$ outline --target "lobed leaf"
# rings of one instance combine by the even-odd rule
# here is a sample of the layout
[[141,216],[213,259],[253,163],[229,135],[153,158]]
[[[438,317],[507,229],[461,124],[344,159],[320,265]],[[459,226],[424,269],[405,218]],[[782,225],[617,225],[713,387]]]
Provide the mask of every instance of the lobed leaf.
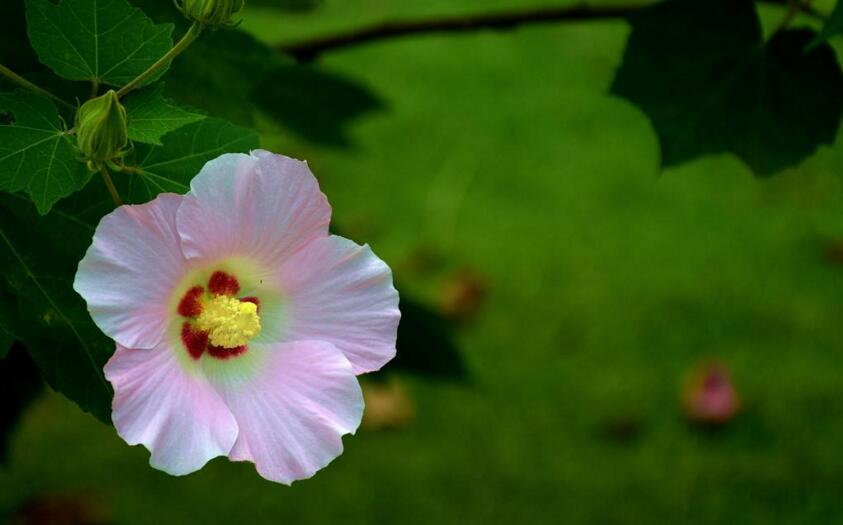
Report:
[[82,188],[91,176],[85,165],[81,163],[55,106],[48,98],[27,91],[20,90],[10,93],[0,93],[0,114],[5,114],[10,123],[0,126],[0,190],[11,192],[25,191],[29,194],[41,214],[47,213],[55,202]]
[[815,34],[808,30],[779,31],[765,44],[752,0],[668,0],[631,17],[632,31],[611,91],[639,106],[651,120],[660,141],[662,161],[668,167],[705,154],[732,151],[760,175],[769,175],[785,167],[796,164],[813,153],[820,144],[831,144],[835,138],[843,109],[843,77],[833,52],[825,43],[807,54],[803,51]]
[[[121,86],[128,83],[154,63],[172,47],[173,24],[155,24],[139,9],[133,7],[124,0],[63,0],[57,5],[48,0],[27,0],[27,18],[29,38],[40,60],[57,74],[67,79]],[[166,71],[164,67],[144,83],[151,83]]]
[[185,125],[204,119],[205,115],[192,112],[183,109],[166,100],[163,95],[164,84],[159,84],[142,90],[133,92],[123,100],[127,113],[129,139],[133,141],[162,146],[161,139],[164,135]]

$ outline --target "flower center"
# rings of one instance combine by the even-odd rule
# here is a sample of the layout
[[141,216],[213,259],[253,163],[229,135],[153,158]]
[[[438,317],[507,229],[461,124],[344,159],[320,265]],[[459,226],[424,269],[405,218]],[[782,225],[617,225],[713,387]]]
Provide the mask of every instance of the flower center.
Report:
[[211,275],[207,283],[207,289],[199,284],[186,291],[177,306],[177,312],[183,319],[181,326],[181,339],[185,349],[193,359],[198,360],[207,352],[212,358],[225,360],[241,355],[247,351],[247,342],[261,331],[260,316],[260,299],[255,296],[237,297],[241,289],[236,277],[223,271],[218,270]]
[[231,349],[245,345],[249,340],[260,332],[261,328],[257,305],[252,302],[247,302],[231,297],[223,295],[217,295],[203,303],[201,312],[196,319],[196,327],[200,330],[208,333],[209,342],[215,346]]

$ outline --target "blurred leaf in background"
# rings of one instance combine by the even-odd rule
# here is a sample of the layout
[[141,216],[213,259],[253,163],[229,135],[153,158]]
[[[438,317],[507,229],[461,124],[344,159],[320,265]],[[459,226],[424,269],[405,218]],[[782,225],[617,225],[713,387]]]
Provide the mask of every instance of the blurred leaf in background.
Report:
[[231,121],[236,124],[249,127],[254,125],[254,110],[251,98],[263,78],[278,65],[285,63],[284,59],[250,35],[238,30],[220,30],[206,33],[189,48],[172,66],[167,79],[167,94],[182,104],[202,109],[208,113]]
[[465,380],[468,376],[466,366],[460,354],[452,327],[440,314],[414,299],[408,294],[402,292],[400,306],[402,316],[398,330],[397,357],[387,364],[378,375],[382,375],[394,371],[404,371],[428,378],[454,380]]
[[820,32],[811,44],[808,49],[810,49],[826,41],[830,38],[843,32],[843,2],[838,0],[835,4],[833,10],[825,22]]
[[324,68],[305,65],[287,64],[276,67],[267,73],[254,92],[254,101],[265,114],[275,120],[279,125],[292,131],[304,139],[314,143],[332,146],[348,146],[350,141],[346,130],[349,124],[365,114],[384,109],[384,104],[371,90],[352,80]]
[[632,31],[611,91],[639,106],[651,120],[660,141],[662,162],[665,167],[674,166],[702,155],[730,151],[742,159],[759,175],[770,175],[786,167],[797,164],[813,154],[821,144],[831,144],[836,137],[843,108],[843,77],[832,49],[825,43],[806,53],[805,48],[816,36],[811,30],[781,30],[765,43],[753,0],[669,0],[630,16]]

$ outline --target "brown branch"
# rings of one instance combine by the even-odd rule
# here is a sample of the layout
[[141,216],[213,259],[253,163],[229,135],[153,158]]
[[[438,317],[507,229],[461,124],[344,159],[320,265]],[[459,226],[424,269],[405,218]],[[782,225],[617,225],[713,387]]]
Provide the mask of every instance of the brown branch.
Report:
[[484,29],[507,30],[523,25],[550,22],[612,19],[626,16],[639,10],[642,6],[619,5],[615,6],[592,6],[579,5],[563,7],[549,7],[493,13],[386,22],[376,24],[342,33],[315,38],[299,42],[278,45],[277,49],[301,61],[313,60],[325,52],[341,48],[346,48],[378,40],[426,33],[449,32],[464,32]]
[[[560,7],[547,7],[482,14],[383,22],[341,33],[312,38],[307,40],[279,45],[278,50],[300,61],[309,61],[317,58],[325,52],[352,47],[374,41],[428,33],[453,32],[467,32],[487,29],[494,30],[510,30],[523,25],[557,22],[567,22],[624,18],[655,4],[649,3],[642,4],[606,5],[580,5]],[[802,12],[818,19],[825,18],[809,6],[802,4]],[[787,6],[790,0],[758,0],[758,2]]]

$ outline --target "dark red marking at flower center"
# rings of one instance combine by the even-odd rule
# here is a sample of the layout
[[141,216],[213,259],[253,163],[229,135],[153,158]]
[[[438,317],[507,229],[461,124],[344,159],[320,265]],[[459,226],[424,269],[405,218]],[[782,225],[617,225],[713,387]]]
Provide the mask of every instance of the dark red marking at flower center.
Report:
[[199,315],[202,311],[202,304],[201,300],[204,292],[204,288],[198,285],[189,289],[182,298],[178,306],[178,313],[185,317],[194,317]]
[[[213,345],[209,343],[209,333],[198,329],[189,321],[185,321],[182,326],[181,333],[181,339],[190,356],[197,360],[207,351],[209,355],[215,358],[225,360],[245,353],[248,349],[247,345],[231,348],[226,348]],[[178,308],[179,315],[188,318],[195,318],[202,313],[205,296],[205,288],[198,285],[188,289],[179,303]],[[215,271],[209,279],[207,288],[210,293],[216,295],[236,296],[240,291],[240,286],[236,277],[223,271]],[[240,302],[249,302],[255,304],[260,312],[260,300],[253,296],[240,298]]]
[[243,345],[233,348],[226,348],[212,345],[208,345],[207,350],[209,355],[215,358],[225,360],[242,354],[246,352],[248,346]]
[[181,336],[182,341],[191,357],[195,359],[199,359],[208,345],[208,338],[209,336],[207,332],[195,329],[190,322],[184,322],[182,327]]
[[224,295],[233,296],[239,293],[240,287],[238,280],[234,276],[222,271],[215,271],[211,276],[208,283],[208,287],[211,293],[215,295]]

